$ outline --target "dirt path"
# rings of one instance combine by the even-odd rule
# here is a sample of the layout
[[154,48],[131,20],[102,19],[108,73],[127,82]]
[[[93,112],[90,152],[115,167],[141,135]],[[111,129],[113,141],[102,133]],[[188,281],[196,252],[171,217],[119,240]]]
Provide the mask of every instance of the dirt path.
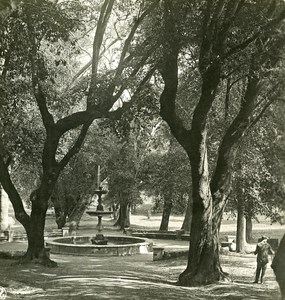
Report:
[[234,282],[207,286],[200,288],[191,288],[179,287],[174,285],[178,275],[185,269],[185,260],[181,259],[153,262],[151,254],[124,257],[94,258],[57,255],[51,257],[59,263],[59,268],[49,269],[39,266],[11,266],[12,260],[0,260],[0,268],[2,276],[0,281],[0,285],[5,286],[8,292],[8,299],[136,299],[163,299],[167,300],[202,299],[268,299],[275,300],[279,299],[279,291],[272,272],[268,267],[265,284],[252,284],[255,265],[255,260],[253,256],[222,256],[224,270],[232,274]]
[[[272,270],[268,267],[264,284],[252,284],[254,278],[255,264],[255,257],[251,255],[240,256],[236,254],[229,256],[222,256],[223,269],[232,275],[233,282],[206,286],[199,288],[188,288],[176,286],[175,282],[181,272],[185,269],[186,259],[181,259],[153,262],[151,254],[123,257],[106,257],[98,258],[69,256],[63,255],[52,255],[52,259],[56,260],[59,264],[59,268],[49,269],[37,265],[29,266],[11,266],[12,260],[6,260],[0,259],[0,286],[5,287],[8,292],[8,299],[52,299],[56,300],[69,299],[122,299],[183,300],[187,299],[192,300],[214,299],[221,300],[240,299],[247,300],[253,299],[279,300],[279,291]],[[158,216],[153,216],[150,220],[145,216],[133,216],[133,222],[135,226],[144,228],[155,229],[161,220]],[[83,217],[78,234],[94,234],[97,221],[87,216]],[[278,237],[284,231],[284,227],[271,226],[266,228],[259,226],[255,236],[259,237],[261,231],[274,237]],[[160,240],[155,242],[170,248],[188,248],[189,242]],[[170,226],[174,230],[180,228],[182,217],[172,217]],[[49,217],[47,221],[47,227],[50,231],[56,228],[53,217]],[[224,232],[234,230],[233,224],[224,223]],[[22,244],[18,243],[12,250],[25,250]],[[106,219],[103,224],[112,227],[113,221]],[[5,251],[5,245],[1,243],[0,248]],[[17,225],[15,229],[21,231],[22,227]],[[6,245],[8,250],[12,245]]]

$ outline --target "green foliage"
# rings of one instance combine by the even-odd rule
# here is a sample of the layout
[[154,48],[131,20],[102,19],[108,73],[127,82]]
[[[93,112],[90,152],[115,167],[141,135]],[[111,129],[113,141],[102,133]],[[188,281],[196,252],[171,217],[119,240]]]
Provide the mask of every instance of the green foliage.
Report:
[[179,144],[171,138],[169,140],[169,132],[166,131],[166,136],[160,140],[161,145],[156,150],[149,153],[144,160],[143,169],[141,173],[141,179],[143,182],[143,187],[149,196],[154,196],[155,201],[154,210],[157,212],[162,210],[165,200],[170,200],[173,205],[172,212],[174,213],[181,214],[185,212],[188,200],[191,196],[190,171],[189,161],[185,153]]
[[242,144],[243,151],[243,155],[239,157],[236,166],[236,170],[234,174],[233,190],[230,198],[235,202],[230,201],[228,208],[235,210],[239,198],[242,198],[244,202],[246,215],[252,218],[256,217],[261,214],[269,217],[273,221],[280,218],[284,213],[284,201],[285,191],[283,185],[284,157],[282,157],[283,147],[281,152],[277,149],[282,145],[282,141],[278,136],[278,131],[273,127],[276,127],[276,121],[272,120],[273,114],[280,114],[275,109],[281,106],[277,105],[268,112],[263,120],[263,124],[260,124],[250,133]]
[[[59,210],[59,207],[68,215],[73,211],[74,207],[81,203],[87,207],[93,200],[95,193],[94,193],[98,188],[97,184],[98,172],[97,174],[99,164],[101,167],[101,180],[104,181],[108,175],[107,170],[107,164],[110,158],[117,149],[117,138],[107,130],[100,130],[99,125],[97,124],[92,126],[89,134],[87,135],[85,143],[80,152],[69,162],[68,166],[64,169],[59,178],[56,189],[53,194],[53,201]],[[64,145],[69,144],[66,140]]]
[[[31,72],[31,62],[30,57],[34,55],[33,45],[37,47],[37,61],[41,66],[39,75],[43,81],[42,85],[49,95],[48,104],[52,111],[56,111],[58,116],[63,116],[71,110],[70,105],[78,105],[84,95],[84,89],[77,87],[77,91],[66,93],[64,97],[62,95],[65,89],[64,84],[71,82],[72,74],[71,69],[78,65],[76,53],[79,49],[76,40],[70,35],[84,29],[83,14],[86,14],[87,7],[76,1],[63,2],[59,5],[50,1],[26,1],[20,3],[18,7],[6,20],[0,28],[0,88],[1,92],[0,99],[0,123],[1,139],[6,151],[14,158],[11,170],[11,175],[25,201],[29,199],[29,194],[38,186],[42,171],[41,164],[41,159],[44,141],[46,136],[40,115],[33,94]],[[53,62],[60,59],[68,62],[67,66],[62,64],[57,66]],[[58,149],[58,153],[67,152],[61,144]],[[68,140],[72,140],[71,135]]]
[[138,179],[136,175],[136,165],[135,167],[136,159],[136,153],[131,143],[126,142],[120,145],[120,146],[114,154],[108,161],[108,180],[109,192],[107,196],[109,203],[131,204],[140,203],[140,197],[138,187]]

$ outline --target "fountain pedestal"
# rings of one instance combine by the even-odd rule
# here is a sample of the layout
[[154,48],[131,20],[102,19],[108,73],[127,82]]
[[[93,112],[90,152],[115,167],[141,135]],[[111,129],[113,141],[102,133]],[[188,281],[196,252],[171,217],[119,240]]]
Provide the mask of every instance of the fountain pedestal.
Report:
[[91,239],[92,244],[101,245],[106,245],[108,241],[101,232],[103,231],[102,218],[105,215],[109,215],[113,213],[112,211],[104,211],[104,208],[102,204],[102,195],[107,193],[107,191],[103,190],[102,187],[99,187],[99,190],[95,191],[95,195],[96,193],[98,196],[98,204],[96,210],[87,210],[86,213],[91,216],[97,216],[98,218],[98,223],[96,227],[98,231],[98,235],[97,233],[96,236]]

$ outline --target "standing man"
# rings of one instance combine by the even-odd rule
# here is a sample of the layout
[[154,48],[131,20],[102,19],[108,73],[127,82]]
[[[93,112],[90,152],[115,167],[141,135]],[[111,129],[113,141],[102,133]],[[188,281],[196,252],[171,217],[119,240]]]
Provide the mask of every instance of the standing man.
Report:
[[[260,282],[263,283],[263,278],[265,274],[266,268],[269,261],[268,254],[274,255],[274,252],[271,247],[269,243],[267,242],[268,238],[269,237],[263,236],[262,235],[262,239],[260,243],[258,243],[256,249],[254,253],[256,255],[257,253],[257,263],[256,274],[254,283],[258,283],[260,276]],[[261,278],[260,275],[260,271],[261,273]]]

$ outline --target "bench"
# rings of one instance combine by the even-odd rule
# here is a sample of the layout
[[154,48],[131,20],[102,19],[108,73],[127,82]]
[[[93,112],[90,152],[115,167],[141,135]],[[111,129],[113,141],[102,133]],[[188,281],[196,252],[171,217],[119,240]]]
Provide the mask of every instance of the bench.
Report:
[[4,241],[13,242],[14,231],[12,230],[4,230],[6,231],[2,231],[0,235],[0,241]]
[[236,237],[232,235],[228,235],[226,236],[225,237],[226,241],[221,241],[220,243],[222,248],[223,247],[228,247],[230,251],[235,251],[235,241]]

